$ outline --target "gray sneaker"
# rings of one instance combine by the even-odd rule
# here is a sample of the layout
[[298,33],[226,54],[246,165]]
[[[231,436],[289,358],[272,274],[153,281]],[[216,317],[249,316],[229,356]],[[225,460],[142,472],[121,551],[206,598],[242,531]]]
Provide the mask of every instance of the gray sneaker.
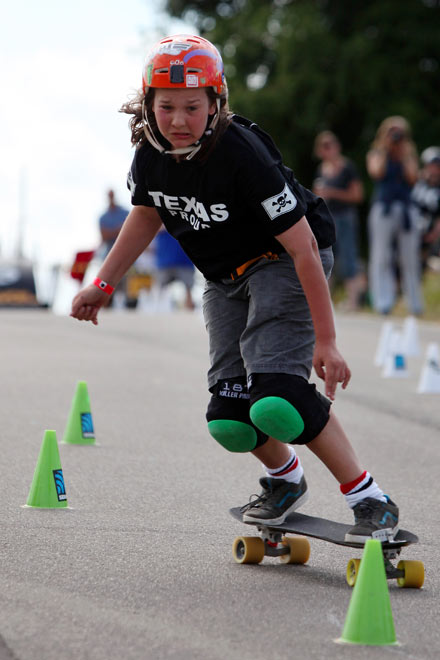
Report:
[[290,513],[294,511],[307,501],[308,497],[308,488],[304,476],[303,476],[299,484],[286,481],[282,479],[278,479],[266,477],[260,479],[260,484],[263,490],[259,497],[251,501],[246,505],[242,507],[243,517],[243,522],[258,523],[275,525],[283,523]]
[[388,532],[394,537],[398,530],[399,509],[391,499],[387,497],[387,502],[372,498],[366,498],[358,503],[353,509],[355,520],[355,525],[345,534],[345,542],[355,542],[364,543],[370,538],[376,535],[381,541],[379,533],[384,532],[386,541],[386,535]]

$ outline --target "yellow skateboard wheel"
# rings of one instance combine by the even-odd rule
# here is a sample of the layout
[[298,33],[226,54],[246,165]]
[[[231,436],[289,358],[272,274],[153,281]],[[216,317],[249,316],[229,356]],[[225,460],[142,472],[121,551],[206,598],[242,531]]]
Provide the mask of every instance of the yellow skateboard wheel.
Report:
[[265,548],[264,541],[259,537],[247,537],[244,536],[238,537],[234,540],[232,551],[234,560],[238,563],[243,564],[258,564],[263,560],[265,553]]
[[347,565],[346,575],[346,579],[347,583],[350,587],[354,587],[359,571],[361,559],[350,559]]
[[310,556],[310,544],[307,538],[303,537],[282,537],[282,544],[289,548],[289,553],[280,556],[280,562],[288,564],[305,564],[308,560]]
[[421,561],[411,560],[402,560],[398,562],[397,568],[404,571],[404,577],[398,578],[397,579],[398,586],[410,588],[421,588],[424,583],[425,572],[423,563]]

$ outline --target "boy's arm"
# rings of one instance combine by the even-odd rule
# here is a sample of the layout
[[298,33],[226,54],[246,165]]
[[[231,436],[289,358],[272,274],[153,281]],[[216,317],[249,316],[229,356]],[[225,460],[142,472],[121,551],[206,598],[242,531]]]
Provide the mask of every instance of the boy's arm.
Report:
[[[137,258],[151,242],[160,228],[162,221],[155,208],[143,206],[134,206],[126,219],[115,243],[105,260],[98,273],[98,277],[114,287],[115,287],[129,268]],[[80,320],[88,320],[97,325],[97,315],[99,310],[108,298],[108,294],[99,289],[96,285],[92,284],[79,292],[73,300],[71,316]]]
[[305,217],[286,231],[276,236],[277,240],[281,243],[292,258],[309,306],[314,326],[316,340],[313,365],[319,377],[325,381],[326,394],[330,399],[334,400],[337,383],[341,382],[344,389],[347,385],[351,376],[350,370],[336,347],[336,336],[330,295],[327,281],[323,270],[318,248],[315,238]]
[[115,287],[133,263],[151,242],[157,233],[162,223],[161,219],[155,208],[143,206],[135,206],[131,210],[124,223],[116,241],[98,273],[98,277],[104,280]]

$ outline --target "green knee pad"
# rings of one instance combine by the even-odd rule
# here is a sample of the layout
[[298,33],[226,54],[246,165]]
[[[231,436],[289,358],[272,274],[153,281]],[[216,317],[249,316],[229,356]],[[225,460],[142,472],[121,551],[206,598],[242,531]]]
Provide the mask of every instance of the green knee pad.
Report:
[[231,420],[220,419],[208,422],[208,429],[211,436],[225,448],[232,452],[249,452],[256,448],[257,442],[257,432],[251,425],[243,422]]
[[255,426],[266,434],[286,443],[292,442],[304,431],[304,423],[301,416],[295,407],[282,397],[270,396],[259,400],[250,407],[250,417]]

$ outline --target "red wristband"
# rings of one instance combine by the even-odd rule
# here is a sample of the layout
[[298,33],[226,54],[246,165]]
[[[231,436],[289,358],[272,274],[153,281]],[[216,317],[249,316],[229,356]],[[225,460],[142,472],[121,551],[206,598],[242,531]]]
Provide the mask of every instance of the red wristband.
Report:
[[93,283],[95,285],[110,296],[113,293],[115,289],[109,284],[98,277],[96,277]]

